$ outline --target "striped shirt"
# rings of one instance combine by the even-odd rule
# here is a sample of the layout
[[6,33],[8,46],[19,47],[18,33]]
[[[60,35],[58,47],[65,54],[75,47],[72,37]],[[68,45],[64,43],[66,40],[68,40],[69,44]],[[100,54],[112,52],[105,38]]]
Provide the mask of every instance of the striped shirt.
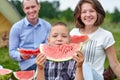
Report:
[[45,72],[45,80],[74,80],[75,76],[75,69],[76,71],[75,66],[76,62],[74,60],[70,60],[65,62],[54,62],[47,60],[45,63],[45,70],[44,68]]

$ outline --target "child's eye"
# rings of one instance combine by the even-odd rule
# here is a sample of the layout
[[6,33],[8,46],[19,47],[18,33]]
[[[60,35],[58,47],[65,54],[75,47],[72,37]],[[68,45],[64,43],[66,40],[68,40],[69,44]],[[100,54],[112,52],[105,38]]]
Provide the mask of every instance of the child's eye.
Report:
[[61,36],[65,38],[69,36]]
[[52,37],[57,37],[57,35],[53,35]]

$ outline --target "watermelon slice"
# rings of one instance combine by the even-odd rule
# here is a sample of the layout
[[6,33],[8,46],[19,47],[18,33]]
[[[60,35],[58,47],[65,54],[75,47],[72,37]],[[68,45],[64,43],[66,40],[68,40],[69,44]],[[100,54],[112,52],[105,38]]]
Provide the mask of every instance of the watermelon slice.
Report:
[[87,42],[89,38],[88,35],[79,35],[81,36],[77,35],[73,35],[72,37],[71,35],[70,41],[71,39],[71,43],[80,43],[83,42],[81,43]]
[[36,54],[40,53],[39,49],[31,50],[33,49],[22,49],[18,48],[18,51],[23,55],[38,55]]
[[[77,43],[81,44],[86,42],[87,40],[88,42],[89,37],[86,35],[77,36],[79,35],[73,35],[75,36],[71,36],[71,43],[79,44]],[[18,52],[19,50],[20,54],[25,55],[31,55],[29,56],[33,55],[36,56],[39,52],[40,54],[40,50],[38,49],[33,50],[31,49],[26,49],[18,48]],[[52,51],[52,50],[50,52],[54,53]],[[68,48],[67,50],[69,51]],[[47,48],[46,50],[48,50]],[[54,49],[53,51],[55,51]],[[69,44],[69,46],[70,46],[70,45]],[[64,47],[65,49],[65,46]],[[67,45],[67,47],[68,47],[68,46]],[[64,54],[64,51],[63,52]]]
[[73,55],[76,55],[76,51],[79,50],[80,50],[81,45],[79,44],[80,45],[76,44],[67,44],[61,45],[58,47],[55,46],[53,47],[46,44],[40,44],[40,49],[41,53],[45,54],[48,60],[54,61],[58,62],[65,61],[72,59]]
[[0,69],[0,80],[9,80],[11,78],[12,74],[12,70],[4,68],[2,69]]
[[13,72],[14,75],[16,79],[21,80],[32,80],[34,78],[35,72],[34,70],[29,70],[31,71],[21,71]]

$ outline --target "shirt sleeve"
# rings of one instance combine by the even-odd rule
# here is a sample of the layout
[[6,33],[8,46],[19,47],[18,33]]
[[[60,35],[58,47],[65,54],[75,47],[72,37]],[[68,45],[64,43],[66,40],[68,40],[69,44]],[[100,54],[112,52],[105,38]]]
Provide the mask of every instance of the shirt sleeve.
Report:
[[104,48],[106,49],[114,44],[115,42],[114,38],[111,32],[105,37],[105,39],[103,45]]
[[14,25],[11,29],[9,36],[9,54],[11,58],[17,61],[21,61],[22,60],[20,56],[20,54],[17,49],[19,45],[20,40],[19,39],[19,32],[18,28],[15,28]]

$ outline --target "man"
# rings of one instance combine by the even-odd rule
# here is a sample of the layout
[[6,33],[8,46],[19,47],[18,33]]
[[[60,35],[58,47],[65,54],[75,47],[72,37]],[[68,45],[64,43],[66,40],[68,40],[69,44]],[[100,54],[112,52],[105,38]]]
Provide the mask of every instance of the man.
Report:
[[23,10],[26,15],[26,17],[14,24],[11,29],[9,37],[9,53],[11,58],[19,62],[20,69],[23,70],[36,70],[35,57],[35,56],[22,55],[18,52],[17,48],[32,49],[37,49],[41,43],[46,43],[46,39],[50,30],[51,26],[48,22],[40,18],[38,18],[38,14],[40,9],[40,5],[38,1],[36,0],[23,0],[22,2],[22,6]]

